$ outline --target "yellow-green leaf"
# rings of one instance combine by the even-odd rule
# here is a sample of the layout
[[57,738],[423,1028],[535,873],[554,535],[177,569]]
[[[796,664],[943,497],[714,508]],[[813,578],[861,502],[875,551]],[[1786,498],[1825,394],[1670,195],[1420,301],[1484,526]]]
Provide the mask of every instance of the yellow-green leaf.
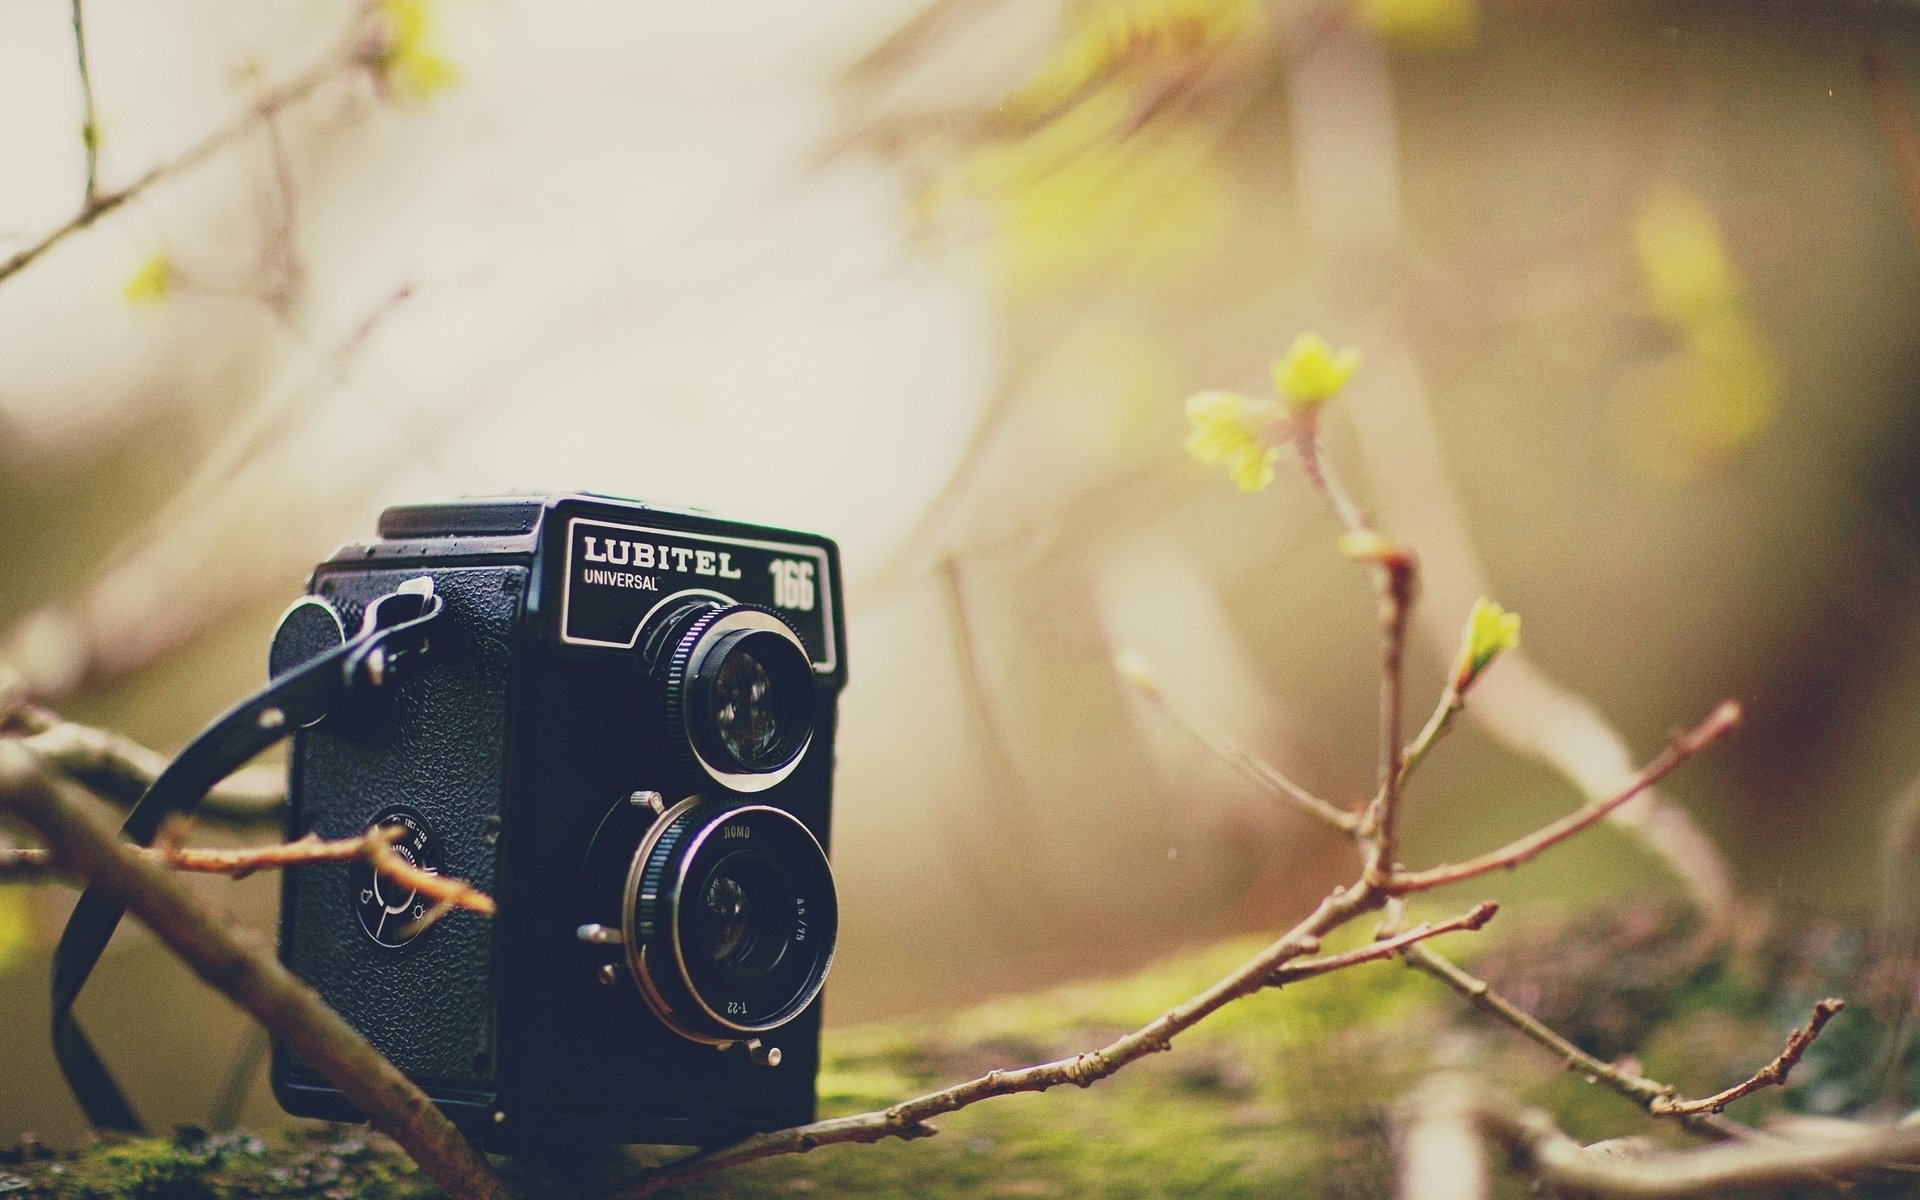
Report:
[[1452,684],[1455,691],[1464,692],[1498,655],[1519,646],[1521,620],[1519,614],[1507,611],[1498,603],[1482,596],[1475,604],[1469,616],[1463,635],[1461,650],[1454,669]]
[[1272,365],[1273,382],[1276,393],[1290,410],[1297,413],[1318,406],[1339,392],[1358,370],[1361,360],[1357,349],[1335,351],[1318,333],[1306,332],[1297,336],[1285,357]]

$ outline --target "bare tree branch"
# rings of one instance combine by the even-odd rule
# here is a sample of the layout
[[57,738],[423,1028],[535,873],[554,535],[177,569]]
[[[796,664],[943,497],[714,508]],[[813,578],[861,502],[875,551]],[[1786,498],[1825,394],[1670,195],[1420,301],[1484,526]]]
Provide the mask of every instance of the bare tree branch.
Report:
[[1618,1064],[1606,1062],[1590,1054],[1531,1015],[1485,981],[1424,946],[1412,946],[1401,956],[1409,965],[1445,983],[1475,1007],[1520,1032],[1555,1055],[1566,1069],[1603,1085],[1641,1106],[1653,1115],[1673,1117],[1692,1132],[1731,1141],[1746,1141],[1756,1137],[1752,1129],[1717,1116],[1718,1109],[1692,1107],[1695,1102],[1677,1101],[1673,1086],[1644,1076]]
[[1444,933],[1465,930],[1478,930],[1497,913],[1499,905],[1486,900],[1465,914],[1436,923],[1422,923],[1406,930],[1343,953],[1289,963],[1275,970],[1268,981],[1268,986],[1278,986],[1362,963],[1392,958],[1413,945]]
[[42,847],[19,847],[0,844],[0,884],[30,884],[61,880],[63,876],[55,864],[49,851]]
[[455,1197],[506,1200],[506,1192],[483,1158],[413,1083],[263,948],[236,935],[180,885],[166,869],[122,842],[97,811],[64,793],[48,779],[36,754],[15,742],[0,739],[0,806],[34,828],[47,842],[62,870],[90,879],[122,898],[130,911],[211,986],[230,997],[330,1081],[381,1130],[399,1142],[431,1178]]
[[1415,581],[1413,556],[1397,548],[1376,558],[1382,641],[1382,660],[1379,729],[1380,755],[1378,793],[1360,827],[1373,835],[1367,847],[1367,873],[1376,880],[1390,876],[1397,868],[1398,819],[1404,776],[1402,731],[1404,651],[1408,618]]
[[1335,829],[1351,834],[1359,822],[1357,816],[1315,795],[1263,759],[1249,751],[1217,724],[1168,696],[1144,657],[1129,651],[1116,658],[1116,666],[1123,678],[1214,754],[1262,789],[1291,803]]
[[1650,1111],[1657,1115],[1689,1115],[1719,1113],[1730,1103],[1769,1086],[1783,1086],[1790,1071],[1832,1017],[1844,1008],[1844,1000],[1829,998],[1817,1001],[1807,1026],[1794,1029],[1781,1053],[1747,1079],[1711,1096],[1695,1100],[1659,1098],[1650,1103]]
[[1442,736],[1451,728],[1453,720],[1465,708],[1465,694],[1452,686],[1451,680],[1429,719],[1404,751],[1400,772],[1400,786],[1404,788],[1408,779],[1424,760]]
[[1781,1189],[1797,1185],[1831,1185],[1834,1180],[1860,1177],[1891,1166],[1920,1162],[1920,1125],[1905,1121],[1891,1125],[1862,1124],[1853,1136],[1815,1141],[1782,1137],[1679,1151],[1654,1151],[1625,1159],[1593,1152],[1560,1130],[1547,1113],[1489,1101],[1480,1102],[1480,1128],[1518,1157],[1522,1166],[1560,1193],[1639,1200],[1664,1200]]
[[[346,43],[313,67],[260,94],[246,111],[174,158],[162,162],[122,188],[103,192],[95,190],[93,172],[93,139],[89,139],[89,185],[83,204],[70,218],[0,263],[0,283],[19,273],[70,236],[86,228],[157,183],[190,170],[250,132],[265,118],[301,103],[362,60],[363,17],[357,17]],[[85,76],[84,41],[80,36],[80,8],[77,0],[74,6],[76,38],[91,122],[91,87]]]
[[77,70],[84,105],[82,133],[86,159],[86,170],[82,201],[83,210],[96,202],[98,195],[97,172],[97,158],[99,131],[89,70],[81,0],[72,0],[71,6]]
[[1416,871],[1396,873],[1386,885],[1393,893],[1402,895],[1471,879],[1495,871],[1520,866],[1554,845],[1592,826],[1614,810],[1656,784],[1676,767],[1732,731],[1742,717],[1739,703],[1730,700],[1722,702],[1699,724],[1679,736],[1623,788],[1611,796],[1587,804],[1572,813],[1494,851],[1466,861]]

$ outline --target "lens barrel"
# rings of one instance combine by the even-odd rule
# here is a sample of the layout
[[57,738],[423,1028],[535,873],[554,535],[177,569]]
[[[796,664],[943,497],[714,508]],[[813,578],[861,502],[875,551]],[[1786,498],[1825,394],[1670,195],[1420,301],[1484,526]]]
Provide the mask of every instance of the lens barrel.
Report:
[[830,965],[837,934],[837,904],[830,867],[817,840],[797,818],[772,806],[731,804],[691,798],[664,813],[642,841],[631,862],[622,903],[628,966],[649,1006],[671,1029],[695,1040],[724,1043],[780,1027],[799,1015],[818,995]]
[[810,655],[794,630],[770,610],[748,605],[696,607],[668,615],[647,642],[654,657],[652,670],[661,683],[669,728],[692,762],[715,782],[735,792],[756,793],[776,785],[792,773],[812,740],[815,681]]

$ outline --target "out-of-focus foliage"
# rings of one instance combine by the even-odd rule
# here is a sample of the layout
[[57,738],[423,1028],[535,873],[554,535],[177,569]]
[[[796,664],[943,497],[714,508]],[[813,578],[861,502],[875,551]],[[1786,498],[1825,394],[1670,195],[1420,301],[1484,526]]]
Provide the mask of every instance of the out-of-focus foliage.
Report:
[[1230,479],[1244,492],[1258,492],[1272,483],[1280,449],[1262,442],[1263,432],[1284,414],[1279,403],[1272,401],[1256,401],[1234,392],[1214,390],[1197,393],[1186,401],[1186,414],[1191,430],[1185,444],[1187,452],[1202,463],[1226,462]]
[[33,944],[33,917],[29,888],[22,886],[0,886],[0,971],[7,971],[21,960]]
[[1650,311],[1672,338],[1673,347],[1630,379],[1622,396],[1625,445],[1646,468],[1685,479],[1720,461],[1770,428],[1781,406],[1781,372],[1774,350],[1754,317],[1716,215],[1699,197],[1675,187],[1663,185],[1644,196],[1632,222],[1632,242]]
[[440,49],[441,38],[433,0],[380,0],[379,12],[385,27],[385,40],[373,54],[373,65],[390,95],[404,102],[423,103],[456,84],[460,75],[455,65]]
[[122,296],[128,304],[136,306],[153,305],[165,300],[173,292],[176,279],[175,269],[169,257],[163,252],[155,252],[143,261],[128,278],[122,290]]
[[1220,241],[1227,228],[1234,192],[1206,130],[1156,117],[1173,108],[1226,56],[1265,30],[1263,7],[1252,0],[1102,0],[1068,7],[1069,28],[1053,52],[980,125],[979,138],[920,193],[922,217],[965,225],[975,211],[994,232],[993,263],[1012,300],[1043,296],[1123,259],[1137,273],[1174,269]]
[[1471,45],[1479,29],[1480,18],[1478,0],[1357,0],[1359,14],[1366,25],[1387,41],[1404,48],[1423,51],[1457,51]]

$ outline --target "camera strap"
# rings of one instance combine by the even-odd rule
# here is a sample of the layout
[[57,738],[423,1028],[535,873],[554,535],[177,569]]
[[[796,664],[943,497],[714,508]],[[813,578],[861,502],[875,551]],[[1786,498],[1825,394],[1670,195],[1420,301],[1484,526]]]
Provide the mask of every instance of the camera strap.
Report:
[[[265,749],[299,729],[356,706],[423,667],[429,661],[429,631],[445,606],[424,575],[369,604],[361,632],[276,676],[265,689],[244,700],[205,728],[154,780],[128,814],[121,832],[136,845],[148,847],[169,817],[190,814],[218,783]],[[94,883],[84,889],[68,921],[53,957],[51,996],[53,1051],[68,1084],[94,1128],[140,1132],[142,1127],[119,1086],[75,1018],[71,1008],[123,916],[123,899]]]

